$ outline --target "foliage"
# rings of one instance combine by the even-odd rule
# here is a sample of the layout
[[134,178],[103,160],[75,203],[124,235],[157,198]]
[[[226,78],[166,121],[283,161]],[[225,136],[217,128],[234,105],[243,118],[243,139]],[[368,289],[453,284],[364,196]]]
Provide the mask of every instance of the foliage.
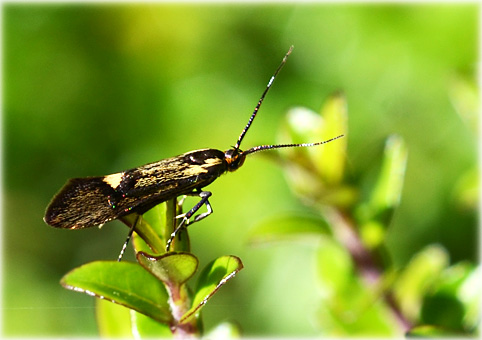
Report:
[[[3,260],[3,335],[7,337],[93,337],[99,333],[95,321],[113,314],[119,323],[97,321],[105,334],[129,334],[132,317],[152,334],[164,334],[151,329],[161,324],[146,316],[113,303],[63,289],[58,283],[63,274],[85,263],[115,259],[125,238],[126,228],[119,220],[106,224],[101,230],[61,231],[46,226],[42,219],[48,202],[68,178],[105,175],[207,146],[223,150],[234,144],[275,66],[291,44],[296,48],[273,87],[242,147],[273,143],[284,111],[296,104],[317,111],[330,93],[343,88],[350,111],[348,136],[322,148],[331,151],[347,142],[346,159],[320,164],[334,169],[325,175],[333,181],[336,168],[343,180],[329,192],[320,183],[303,176],[290,184],[305,190],[308,196],[294,197],[285,182],[281,168],[266,160],[271,154],[254,154],[238,172],[224,176],[210,185],[214,216],[190,228],[191,249],[202,267],[222,254],[239,255],[247,269],[221,290],[201,313],[206,331],[215,328],[218,335],[232,332],[222,321],[237,320],[248,337],[315,337],[329,332],[313,321],[324,315],[338,327],[346,319],[361,329],[361,321],[354,322],[353,312],[329,314],[336,307],[321,303],[337,284],[355,290],[350,273],[359,277],[358,265],[333,234],[329,221],[322,218],[309,184],[320,187],[325,199],[346,213],[363,244],[374,256],[383,278],[380,290],[397,287],[399,296],[407,293],[406,311],[428,324],[446,318],[430,316],[444,300],[460,311],[460,304],[444,298],[448,283],[442,286],[413,274],[414,284],[394,285],[398,278],[424,250],[443,259],[424,261],[442,267],[440,277],[474,267],[457,295],[467,308],[463,322],[477,322],[480,262],[478,141],[480,107],[478,78],[480,5],[473,3],[353,3],[347,4],[300,2],[278,4],[178,3],[99,4],[87,3],[7,3],[3,4],[3,198],[2,202]],[[402,141],[409,153],[399,206],[376,217],[379,202],[371,196],[382,169],[383,152],[388,135]],[[252,227],[275,214],[262,233],[252,233],[258,244],[271,240],[270,247],[249,248],[245,244]],[[380,298],[365,320],[377,320],[379,307],[387,304]],[[437,327],[418,327],[412,333],[438,334]],[[185,284],[194,289],[199,272]],[[106,312],[94,314],[94,301]],[[281,235],[270,232],[279,226],[287,232]],[[157,218],[145,217],[154,230]],[[129,250],[123,260],[137,261]],[[331,137],[317,134],[309,142]],[[424,306],[431,293],[435,298]]]
[[[134,234],[137,263],[110,261],[95,261],[72,270],[62,278],[61,283],[65,288],[84,293],[129,308],[130,312],[98,302],[96,315],[99,329],[103,336],[129,336],[156,337],[170,334],[177,338],[195,338],[202,334],[200,311],[217,290],[243,268],[241,260],[234,256],[223,256],[209,263],[202,271],[195,290],[191,291],[187,286],[187,282],[197,271],[199,261],[192,253],[178,250],[189,248],[186,231],[181,234],[173,245],[173,251],[159,253],[154,250],[158,239],[162,239],[165,245],[166,238],[177,226],[177,213],[181,213],[181,207],[176,200],[170,200],[155,207],[146,217],[154,219],[151,225],[143,219],[141,228],[144,232]],[[119,324],[119,318],[125,318],[124,327],[120,330],[115,326]],[[230,327],[235,332],[236,326],[231,324],[223,324],[223,328]],[[143,239],[138,235],[150,235]],[[159,325],[155,325],[152,320],[158,321]],[[153,319],[149,320],[143,316]]]
[[[295,194],[312,209],[312,213],[277,216],[264,221],[252,230],[251,244],[273,243],[282,240],[316,241],[316,276],[319,288],[319,307],[316,318],[320,332],[329,335],[418,335],[468,335],[476,333],[480,310],[477,302],[481,297],[479,288],[482,280],[479,267],[466,263],[450,264],[449,254],[439,244],[430,245],[416,254],[404,268],[396,268],[390,260],[385,242],[394,213],[401,201],[405,171],[408,158],[408,148],[401,137],[394,135],[387,138],[379,172],[365,195],[361,195],[360,190],[348,181],[349,176],[346,172],[346,139],[320,147],[292,149],[278,156]],[[189,252],[189,240],[186,229],[174,244],[176,252],[160,253],[151,251],[164,243],[176,225],[176,216],[182,208],[175,199],[162,204],[146,214],[146,219],[153,219],[150,225],[144,219],[134,239],[138,264],[103,261],[93,262],[73,270],[62,278],[62,285],[70,289],[86,293],[131,309],[130,328],[126,328],[121,335],[135,334],[145,336],[169,335],[169,329],[177,338],[194,337],[202,334],[200,310],[217,290],[243,267],[240,259],[234,256],[221,257],[207,265],[200,276],[194,293],[188,289],[186,283],[196,272],[199,260]],[[343,94],[337,93],[327,100],[319,115],[304,108],[295,108],[288,113],[285,126],[281,134],[282,140],[298,143],[309,138],[316,140],[316,136],[331,136],[347,129],[347,109]],[[101,332],[104,336],[116,336],[121,332],[113,326],[119,319],[111,308],[98,303],[97,318]],[[147,316],[161,324],[156,326],[138,313]],[[233,323],[228,328],[237,329]]]
[[[381,164],[377,176],[365,190],[366,195],[350,181],[350,174],[342,170],[347,168],[346,142],[329,144],[322,148],[306,150],[292,150],[279,158],[294,192],[312,211],[304,215],[288,215],[268,219],[259,224],[252,232],[251,240],[254,244],[290,239],[305,240],[309,238],[318,240],[318,246],[314,253],[317,265],[315,269],[319,287],[319,301],[320,307],[316,319],[321,333],[329,335],[382,336],[408,334],[420,336],[441,335],[448,336],[475,335],[478,331],[482,278],[479,267],[465,262],[450,265],[449,255],[444,248],[436,244],[430,245],[415,254],[407,266],[400,268],[394,266],[385,243],[393,215],[401,201],[408,154],[408,148],[401,137],[393,135],[387,138]],[[343,94],[337,93],[327,100],[321,111],[321,115],[304,108],[295,108],[289,112],[282,135],[282,141],[289,137],[294,144],[306,139],[305,135],[329,137],[346,129],[347,110]]]

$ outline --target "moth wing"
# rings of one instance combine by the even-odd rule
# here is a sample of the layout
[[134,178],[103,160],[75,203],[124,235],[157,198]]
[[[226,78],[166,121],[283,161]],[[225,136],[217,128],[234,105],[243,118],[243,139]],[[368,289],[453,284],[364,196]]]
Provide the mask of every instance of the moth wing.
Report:
[[55,196],[47,208],[44,220],[47,224],[57,228],[78,229],[99,225],[116,218],[117,214],[109,203],[108,197],[114,194],[114,190],[109,184],[104,181],[104,177],[71,178]]

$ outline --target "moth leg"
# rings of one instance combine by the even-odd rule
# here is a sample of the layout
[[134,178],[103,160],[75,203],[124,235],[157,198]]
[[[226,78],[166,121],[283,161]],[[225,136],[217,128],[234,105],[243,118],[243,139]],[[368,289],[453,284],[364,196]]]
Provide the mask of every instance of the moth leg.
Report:
[[[182,207],[183,204],[188,195],[183,195],[182,197],[178,202],[178,207]],[[176,218],[178,218],[177,215]]]
[[[202,191],[200,192],[194,192],[189,195],[195,195],[200,197],[201,199],[194,207],[184,214],[176,216],[176,218],[182,218],[182,220],[170,236],[169,240],[167,241],[166,248],[166,252],[169,252],[171,244],[174,239],[181,230],[191,224],[199,221],[210,215],[213,211],[213,210],[208,200],[212,193],[208,191]],[[195,216],[192,222],[190,222],[190,218],[204,205],[206,204],[207,212],[199,214]]]
[[[211,205],[207,199],[213,194],[207,191],[202,191],[200,192],[194,192],[183,196],[183,198],[179,201],[178,205],[181,206],[187,196],[197,196],[201,197],[201,201],[192,208],[192,209],[185,213],[176,216],[175,219],[184,219],[180,222],[186,226],[199,221],[212,214],[213,210]],[[207,212],[196,215],[192,222],[190,219],[202,206],[206,204]]]
[[120,262],[123,256],[129,242],[132,236],[132,234],[135,228],[141,217],[141,215],[137,215],[135,220],[134,221],[134,222],[130,228],[130,229],[125,242],[122,248],[118,258],[117,261]]

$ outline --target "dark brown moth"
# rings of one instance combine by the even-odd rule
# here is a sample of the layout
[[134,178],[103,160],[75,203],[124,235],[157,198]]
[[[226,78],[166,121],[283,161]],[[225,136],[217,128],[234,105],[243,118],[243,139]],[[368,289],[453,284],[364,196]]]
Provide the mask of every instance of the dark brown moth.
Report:
[[[202,190],[224,173],[237,170],[244,162],[247,155],[264,150],[294,147],[306,147],[324,144],[344,136],[342,135],[321,142],[296,144],[267,145],[257,146],[244,151],[239,148],[241,144],[275,78],[285,63],[293,48],[292,45],[276,71],[270,79],[249,120],[239,137],[234,147],[224,152],[216,149],[204,149],[192,151],[173,157],[128,170],[106,176],[79,178],[70,179],[60,191],[55,196],[47,208],[44,221],[54,227],[66,229],[80,229],[103,224],[130,214],[136,214],[140,216],[155,206],[165,201],[184,195],[196,195],[202,199],[190,210],[179,218],[183,218],[167,243],[166,251],[169,251],[171,242],[179,231],[189,224],[200,220],[213,212],[208,200],[212,192]],[[191,222],[191,217],[204,205],[207,207],[207,212],[195,216]],[[131,228],[131,234],[138,220],[138,216]],[[121,253],[120,259],[125,248],[126,243]]]

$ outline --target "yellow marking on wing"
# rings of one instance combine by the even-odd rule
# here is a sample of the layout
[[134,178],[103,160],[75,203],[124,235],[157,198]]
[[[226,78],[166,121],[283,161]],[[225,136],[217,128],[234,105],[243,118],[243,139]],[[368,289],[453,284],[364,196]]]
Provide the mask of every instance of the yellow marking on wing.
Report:
[[220,164],[222,163],[222,159],[218,158],[210,158],[205,160],[206,165],[202,165],[204,166],[208,166]]
[[210,158],[205,160],[205,164],[201,165],[191,165],[183,171],[183,175],[186,176],[195,176],[200,174],[201,173],[207,173],[208,171],[207,169],[211,167],[222,163],[222,159],[216,158]]
[[121,173],[117,173],[105,176],[102,180],[114,189],[115,189],[118,187],[122,180],[124,174],[122,171]]
[[197,175],[201,173],[206,173],[209,171],[204,168],[205,165],[190,165],[189,167],[184,170],[183,171],[183,175],[186,176],[193,176]]

